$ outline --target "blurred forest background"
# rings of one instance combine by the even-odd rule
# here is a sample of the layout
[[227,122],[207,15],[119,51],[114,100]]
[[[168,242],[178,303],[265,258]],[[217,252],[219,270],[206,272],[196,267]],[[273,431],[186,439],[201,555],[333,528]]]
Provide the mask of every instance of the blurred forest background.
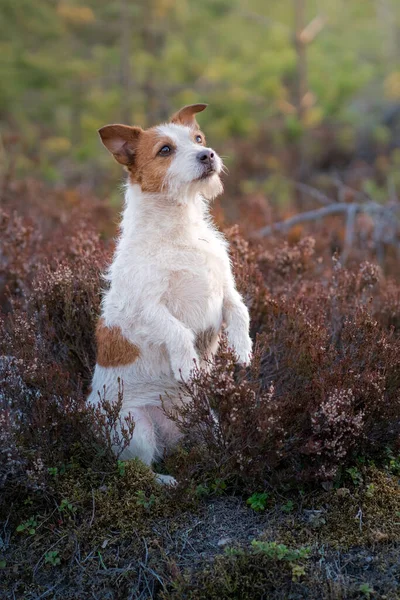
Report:
[[[121,122],[148,126],[164,120],[181,105],[201,101],[211,105],[200,121],[212,146],[223,155],[230,172],[223,205],[230,220],[240,220],[244,228],[254,229],[298,212],[333,202],[360,200],[370,204],[362,211],[382,239],[382,231],[390,221],[392,229],[382,241],[397,241],[398,228],[393,232],[393,210],[383,213],[380,204],[397,201],[400,185],[400,4],[394,0],[245,0],[114,0],[0,0],[0,163],[0,194],[13,179],[36,178],[59,188],[79,189],[96,194],[117,207],[121,201],[117,183],[122,180],[121,171],[100,145],[96,129],[109,122]],[[351,230],[341,236],[351,238]]]

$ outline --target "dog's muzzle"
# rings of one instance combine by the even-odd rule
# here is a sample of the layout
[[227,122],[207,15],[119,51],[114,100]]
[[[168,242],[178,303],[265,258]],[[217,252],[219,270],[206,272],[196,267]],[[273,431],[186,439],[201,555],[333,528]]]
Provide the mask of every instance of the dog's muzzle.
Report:
[[204,170],[201,176],[201,179],[206,178],[215,172],[215,155],[213,151],[207,149],[199,152],[196,157],[203,167]]

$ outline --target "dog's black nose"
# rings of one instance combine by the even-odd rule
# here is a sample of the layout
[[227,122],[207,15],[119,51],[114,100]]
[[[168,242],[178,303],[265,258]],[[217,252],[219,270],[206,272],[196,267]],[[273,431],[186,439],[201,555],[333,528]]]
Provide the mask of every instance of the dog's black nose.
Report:
[[208,150],[203,150],[197,154],[197,158],[201,163],[209,166],[213,165],[214,159],[214,152],[211,150],[206,149]]

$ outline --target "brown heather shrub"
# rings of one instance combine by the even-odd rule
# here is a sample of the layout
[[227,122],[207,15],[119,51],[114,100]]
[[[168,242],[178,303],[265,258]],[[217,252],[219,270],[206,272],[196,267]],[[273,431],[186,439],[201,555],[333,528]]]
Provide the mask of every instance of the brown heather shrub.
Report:
[[[99,306],[101,286],[100,274],[108,258],[108,251],[87,220],[76,220],[57,226],[57,236],[47,236],[44,250],[39,243],[41,236],[40,221],[35,224],[37,229],[27,224],[27,219],[3,214],[0,262],[8,294],[3,294],[1,303],[7,312],[0,315],[0,417],[1,421],[0,460],[0,486],[3,497],[13,499],[35,489],[48,489],[48,468],[65,468],[66,464],[73,462],[88,465],[101,465],[102,469],[116,463],[110,447],[119,441],[115,439],[122,394],[115,405],[103,398],[103,414],[88,407],[85,402],[86,390],[95,359],[94,332]],[[128,422],[125,426],[125,438],[119,440],[123,446],[134,425]]]
[[15,298],[19,296],[28,289],[29,283],[31,279],[31,272],[37,259],[37,254],[39,242],[38,236],[35,235],[34,229],[31,223],[25,219],[24,220],[15,213],[10,214],[0,209],[0,239],[2,240],[0,254],[0,306],[4,309],[9,307],[9,297],[5,296],[8,289],[8,294]]
[[234,229],[227,233],[231,239],[233,259],[239,288],[247,299],[251,312],[253,334],[259,336],[252,366],[246,371],[235,366],[233,353],[225,345],[220,352],[215,369],[208,373],[197,371],[192,383],[186,386],[185,394],[192,399],[178,410],[177,422],[190,443],[188,452],[180,455],[178,472],[186,471],[187,477],[218,479],[253,490],[271,483],[323,481],[335,479],[359,457],[377,459],[384,456],[387,447],[400,449],[400,339],[386,316],[396,317],[398,287],[394,283],[384,284],[380,271],[375,265],[365,262],[351,272],[343,268],[335,257],[327,270],[313,254],[313,240],[305,238],[292,248],[285,244],[274,249],[251,248]]

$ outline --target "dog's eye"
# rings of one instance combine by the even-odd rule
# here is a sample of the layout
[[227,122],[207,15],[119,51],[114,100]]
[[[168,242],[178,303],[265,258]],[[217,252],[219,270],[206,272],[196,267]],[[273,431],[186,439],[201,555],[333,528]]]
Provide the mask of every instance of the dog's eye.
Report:
[[202,137],[200,135],[196,135],[195,140],[198,143],[202,143]]
[[159,150],[159,154],[164,156],[169,154],[171,151],[171,147],[167,145],[165,145]]

